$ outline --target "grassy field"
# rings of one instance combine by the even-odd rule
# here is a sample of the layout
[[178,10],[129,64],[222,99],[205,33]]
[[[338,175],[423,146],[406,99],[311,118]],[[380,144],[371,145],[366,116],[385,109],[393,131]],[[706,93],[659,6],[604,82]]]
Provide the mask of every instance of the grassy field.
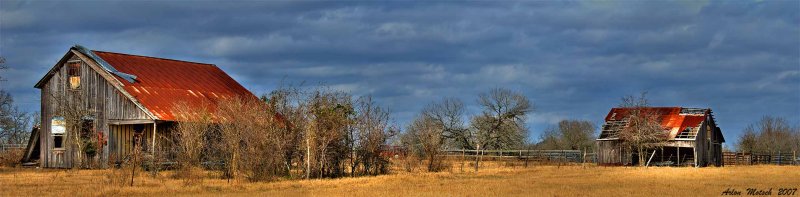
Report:
[[800,188],[800,166],[749,166],[714,168],[658,168],[551,166],[539,166],[526,168],[499,167],[483,170],[478,173],[468,172],[411,173],[399,173],[381,176],[316,180],[291,180],[262,183],[250,183],[243,181],[228,182],[221,179],[206,179],[199,185],[185,186],[181,180],[169,178],[167,173],[154,177],[147,174],[137,175],[134,187],[110,186],[116,175],[110,170],[55,170],[0,168],[0,196],[149,196],[153,195],[204,196],[230,195],[235,196],[267,195],[292,196],[610,196],[717,196],[730,187],[746,195],[746,188],[772,189],[775,196],[779,188]]

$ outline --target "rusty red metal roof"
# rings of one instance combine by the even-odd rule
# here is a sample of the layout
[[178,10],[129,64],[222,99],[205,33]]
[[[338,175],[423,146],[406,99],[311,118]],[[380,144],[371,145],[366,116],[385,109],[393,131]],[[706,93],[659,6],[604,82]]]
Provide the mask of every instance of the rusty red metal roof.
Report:
[[205,107],[209,110],[214,110],[220,99],[237,97],[244,98],[248,97],[255,98],[257,97],[215,65],[135,55],[98,51],[92,51],[119,71],[137,76],[133,83],[114,75],[123,85],[123,88],[148,110],[160,120],[176,121],[176,116],[171,112],[177,102],[184,102],[192,107]]
[[[710,112],[710,110],[708,109],[674,107],[647,107],[642,110],[658,115],[662,125],[666,130],[670,131],[669,138],[672,139],[678,134],[683,131],[688,127],[692,127],[694,128],[699,127],[702,122],[706,119]],[[631,108],[612,108],[604,120],[607,121],[621,120],[630,115]]]

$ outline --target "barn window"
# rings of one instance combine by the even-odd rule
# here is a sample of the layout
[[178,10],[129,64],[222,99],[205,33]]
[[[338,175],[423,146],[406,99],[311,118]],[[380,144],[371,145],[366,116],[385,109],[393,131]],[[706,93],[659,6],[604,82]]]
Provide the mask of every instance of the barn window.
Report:
[[68,62],[67,65],[67,69],[69,77],[69,83],[70,87],[72,90],[76,90],[80,88],[81,76],[81,65],[80,61],[76,61],[74,62]]
[[53,142],[53,148],[65,148],[63,147],[64,135],[66,130],[65,125],[65,121],[63,117],[54,117],[51,121],[51,131]]

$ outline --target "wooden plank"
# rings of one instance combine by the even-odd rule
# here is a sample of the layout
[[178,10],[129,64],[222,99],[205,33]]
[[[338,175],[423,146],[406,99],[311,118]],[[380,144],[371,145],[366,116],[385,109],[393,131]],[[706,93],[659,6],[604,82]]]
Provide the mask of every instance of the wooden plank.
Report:
[[152,124],[156,121],[149,119],[129,119],[125,120],[113,119],[109,119],[107,122],[112,125],[121,125],[140,124]]

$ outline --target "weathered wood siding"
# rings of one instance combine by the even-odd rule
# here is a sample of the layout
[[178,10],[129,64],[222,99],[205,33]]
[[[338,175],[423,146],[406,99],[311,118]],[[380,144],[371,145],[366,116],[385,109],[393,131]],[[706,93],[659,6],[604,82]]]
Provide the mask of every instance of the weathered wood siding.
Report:
[[[94,114],[94,126],[97,131],[109,136],[108,120],[143,120],[150,119],[147,114],[133,103],[96,71],[97,67],[91,66],[75,54],[71,53],[56,65],[57,69],[52,77],[41,86],[41,126],[42,130],[40,138],[42,145],[40,166],[47,167],[67,168],[72,167],[75,154],[74,147],[66,146],[64,162],[56,163],[53,152],[53,142],[50,125],[52,118],[59,115],[58,105],[78,105],[91,110]],[[69,78],[66,64],[70,61],[81,60],[80,73],[81,88],[73,91],[69,86]],[[104,146],[100,161],[108,161],[109,146]],[[59,102],[56,98],[67,98]]]
[[716,132],[717,127],[714,121],[713,116],[709,115],[703,123],[700,129],[696,138],[696,144],[695,148],[697,161],[697,166],[710,166],[708,165],[721,166],[723,163],[723,159],[721,147],[721,136],[717,135]]
[[597,161],[599,165],[626,165],[631,163],[630,159],[631,159],[630,153],[626,149],[621,146],[621,142],[617,140],[597,140]]
[[[113,161],[119,161],[129,156],[129,155],[134,149],[133,143],[134,137],[134,125],[109,125],[109,129],[110,133],[109,138],[109,147],[111,150],[109,158]],[[153,124],[142,124],[143,128],[142,138],[144,147],[147,150],[151,149],[150,145],[152,144]]]

